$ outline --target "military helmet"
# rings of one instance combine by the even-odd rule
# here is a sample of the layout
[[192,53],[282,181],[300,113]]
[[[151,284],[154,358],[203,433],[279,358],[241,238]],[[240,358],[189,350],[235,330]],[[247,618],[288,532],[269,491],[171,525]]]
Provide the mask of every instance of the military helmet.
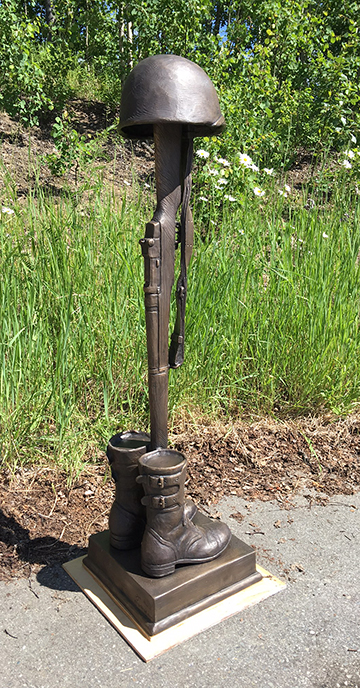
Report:
[[153,123],[181,123],[183,127],[183,135],[190,138],[197,136],[209,136],[219,134],[225,127],[225,121],[220,109],[218,98],[213,84],[201,67],[187,59],[177,55],[153,55],[139,62],[131,72],[125,82],[122,93],[119,132],[127,138],[138,139],[153,137]]

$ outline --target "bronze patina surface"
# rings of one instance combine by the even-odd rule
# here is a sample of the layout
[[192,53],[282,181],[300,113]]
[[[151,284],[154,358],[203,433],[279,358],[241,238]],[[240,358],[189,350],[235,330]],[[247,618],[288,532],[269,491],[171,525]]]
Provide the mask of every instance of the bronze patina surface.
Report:
[[[196,510],[185,503],[186,459],[168,448],[168,383],[169,367],[178,368],[184,361],[185,311],[187,292],[187,271],[191,257],[194,229],[190,206],[191,174],[193,155],[193,137],[197,135],[212,135],[221,132],[225,125],[214,86],[204,71],[190,60],[174,55],[157,55],[144,59],[132,70],[124,85],[121,102],[120,129],[123,135],[132,138],[154,137],[155,147],[155,169],[157,204],[152,220],[147,223],[145,237],[140,240],[144,262],[144,289],[147,343],[150,422],[150,444],[145,455],[142,446],[136,459],[142,474],[135,480],[143,489],[142,497],[130,479],[135,473],[135,463],[126,448],[108,447],[108,456],[120,477],[117,482],[116,500],[113,506],[109,523],[112,545],[121,551],[136,546],[142,532],[141,551],[141,564],[143,571],[154,578],[173,574],[177,565],[205,563],[219,556],[227,546],[231,536],[226,524],[208,521],[205,528],[200,527],[192,517]],[[180,273],[176,287],[177,314],[173,333],[169,343],[169,322],[171,295],[174,282],[175,250],[180,245]],[[146,508],[146,525],[144,531],[142,506]],[[175,222],[181,205],[180,223]]]
[[[227,525],[196,514],[196,507],[185,502],[186,457],[168,447],[168,368],[178,368],[184,361],[185,311],[187,295],[187,273],[192,251],[194,230],[190,202],[194,136],[211,136],[221,133],[225,125],[214,86],[204,71],[190,60],[174,55],[159,55],[146,58],[133,69],[125,83],[121,99],[120,130],[124,136],[135,139],[153,137],[155,146],[156,208],[151,221],[147,223],[145,235],[140,241],[144,263],[144,282],[150,421],[150,443],[144,433],[123,433],[111,439],[107,451],[116,483],[116,498],[110,514],[110,544],[125,555],[109,551],[102,545],[104,536],[93,536],[90,541],[87,565],[107,586],[119,600],[126,598],[135,618],[141,618],[143,627],[150,634],[192,613],[192,609],[211,604],[228,589],[248,585],[256,574],[254,552],[241,543],[241,555],[238,544],[234,555],[234,541]],[[176,287],[177,314],[173,333],[169,343],[169,324],[171,295],[174,283],[175,251],[180,244],[180,273]],[[134,564],[137,554],[128,553],[141,542],[140,569],[135,573],[127,569]],[[148,583],[151,578],[174,578],[174,582]],[[181,205],[180,223],[176,218]],[[188,572],[183,565],[192,564]]]
[[[199,66],[183,57],[172,55],[155,55],[142,60],[130,73],[124,85],[121,101],[120,130],[124,136],[136,139],[153,137],[155,146],[155,170],[157,203],[153,219],[147,224],[145,237],[141,241],[145,272],[144,286],[148,359],[148,375],[151,441],[151,450],[167,447],[168,397],[168,367],[179,367],[184,360],[184,325],[187,285],[187,270],[191,257],[193,238],[193,222],[189,203],[191,190],[191,173],[194,136],[210,136],[218,134],[224,129],[225,123],[214,86],[208,76]],[[174,281],[175,248],[178,242],[181,248],[181,273],[176,287],[177,315],[174,331],[169,348],[169,321],[171,293]],[[176,215],[182,204],[179,236],[176,238]]]
[[124,85],[121,102],[120,121],[120,131],[124,137],[139,139],[153,137],[153,124],[162,124],[181,123],[183,136],[210,136],[219,134],[225,127],[225,121],[220,109],[216,92],[210,79],[200,67],[188,59],[175,55],[153,55],[141,61],[131,72]]
[[116,496],[111,509],[109,519],[110,539],[113,546],[122,550],[131,549],[140,545],[145,527],[145,507],[140,503],[144,492],[136,480],[139,475],[138,463],[141,455],[147,452],[151,437],[145,433],[130,431],[114,435],[109,441],[107,449],[107,454],[113,478],[116,485]]
[[[230,596],[261,579],[261,574],[257,572],[254,549],[232,535],[229,545],[219,557],[207,563],[178,567],[172,575],[160,579],[147,577],[141,569],[140,549],[122,552],[111,547],[108,530],[90,537],[88,555],[84,561],[84,565],[118,601],[127,614],[134,620],[144,635],[150,637],[178,623],[192,615]],[[197,525],[206,528],[210,519],[198,512],[194,518]]]
[[148,452],[139,458],[139,476],[136,481],[143,486],[145,494],[141,501],[146,507],[146,525],[141,545],[141,568],[151,577],[162,577],[175,573],[175,567],[184,564],[208,562],[220,555],[228,545],[231,537],[230,531],[226,524],[208,519],[204,520],[204,526],[200,525],[199,519],[188,517],[185,505],[185,485],[187,462],[185,456],[176,450],[167,448]]

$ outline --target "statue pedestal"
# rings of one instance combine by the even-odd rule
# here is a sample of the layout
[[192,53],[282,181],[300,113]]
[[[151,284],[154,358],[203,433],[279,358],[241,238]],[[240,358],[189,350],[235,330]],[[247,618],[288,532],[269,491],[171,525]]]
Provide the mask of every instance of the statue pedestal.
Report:
[[[210,562],[177,567],[172,575],[161,578],[149,578],[140,568],[140,549],[119,551],[112,547],[109,542],[109,530],[90,536],[88,555],[82,563],[90,572],[121,606],[145,636],[149,638],[173,626],[261,580],[261,575],[256,568],[255,551],[233,535],[230,542],[222,555]],[[205,526],[209,519],[198,512],[193,521],[200,526]]]
[[164,631],[150,637],[146,637],[110,593],[106,592],[104,587],[83,565],[84,557],[80,557],[64,564],[64,569],[79,586],[87,597],[112,625],[121,636],[140,657],[145,662],[150,661],[170,649],[206,630],[226,619],[239,613],[284,589],[287,585],[257,565],[261,580],[213,605]]

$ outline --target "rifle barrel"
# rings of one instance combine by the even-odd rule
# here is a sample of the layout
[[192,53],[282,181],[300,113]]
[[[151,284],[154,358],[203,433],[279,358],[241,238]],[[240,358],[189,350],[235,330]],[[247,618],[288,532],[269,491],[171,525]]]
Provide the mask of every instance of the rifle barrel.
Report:
[[181,144],[182,124],[154,124],[155,158],[155,167],[157,198],[157,205],[152,221],[147,224],[145,239],[141,240],[145,264],[145,282],[144,286],[148,360],[148,376],[151,438],[151,449],[166,448],[168,436],[167,428],[168,420],[168,358],[170,305],[171,291],[174,281],[175,245],[175,229],[176,213],[181,201]]

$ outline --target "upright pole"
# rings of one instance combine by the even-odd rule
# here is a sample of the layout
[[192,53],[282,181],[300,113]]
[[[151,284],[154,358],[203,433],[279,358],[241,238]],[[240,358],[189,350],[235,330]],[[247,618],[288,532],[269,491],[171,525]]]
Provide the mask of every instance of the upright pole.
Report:
[[166,448],[168,439],[167,425],[168,419],[168,372],[169,324],[171,291],[174,281],[175,245],[175,230],[176,214],[181,201],[181,146],[182,124],[154,124],[155,160],[156,189],[157,193],[157,206],[152,220],[147,224],[145,238],[141,240],[145,269],[145,281],[144,285],[148,362],[148,384],[149,390],[151,449]]

